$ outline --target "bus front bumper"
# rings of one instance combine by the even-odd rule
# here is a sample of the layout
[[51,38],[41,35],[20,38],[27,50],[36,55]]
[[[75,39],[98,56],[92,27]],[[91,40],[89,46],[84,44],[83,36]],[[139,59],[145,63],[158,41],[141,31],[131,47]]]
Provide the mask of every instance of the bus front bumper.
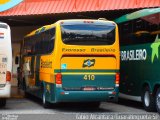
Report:
[[11,85],[8,81],[4,87],[0,87],[0,98],[9,98],[10,96],[11,89]]
[[94,102],[98,101],[96,102],[110,101],[117,102],[118,98],[118,92],[115,92],[116,88],[114,91],[65,91],[61,89],[62,90],[57,90],[56,95],[56,102]]

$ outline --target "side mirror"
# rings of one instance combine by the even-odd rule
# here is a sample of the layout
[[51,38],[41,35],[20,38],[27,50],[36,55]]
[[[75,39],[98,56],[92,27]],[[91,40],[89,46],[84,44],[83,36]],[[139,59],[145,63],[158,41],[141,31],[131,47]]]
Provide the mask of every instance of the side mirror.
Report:
[[19,57],[17,55],[15,58],[15,64],[18,65],[19,63]]

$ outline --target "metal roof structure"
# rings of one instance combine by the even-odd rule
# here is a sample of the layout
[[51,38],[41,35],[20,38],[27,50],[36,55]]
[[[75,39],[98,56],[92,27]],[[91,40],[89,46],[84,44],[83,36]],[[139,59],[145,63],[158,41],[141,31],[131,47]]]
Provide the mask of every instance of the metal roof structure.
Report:
[[114,10],[129,9],[143,8],[150,7],[156,7],[160,6],[160,0],[25,0],[13,8],[12,8],[3,12],[0,12],[0,16],[16,16],[35,15],[51,14],[64,13],[73,13],[77,12],[96,11]]

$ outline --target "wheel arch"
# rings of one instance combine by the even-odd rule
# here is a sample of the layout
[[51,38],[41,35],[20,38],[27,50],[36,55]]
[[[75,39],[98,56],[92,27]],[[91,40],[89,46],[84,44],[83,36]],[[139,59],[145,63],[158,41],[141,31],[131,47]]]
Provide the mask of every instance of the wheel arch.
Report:
[[143,91],[145,87],[149,87],[150,91],[151,90],[151,86],[150,86],[149,82],[144,82],[142,85],[141,90]]
[[[141,99],[145,110],[149,112],[155,111],[156,110],[155,105],[155,99],[152,94],[153,92],[153,90],[151,84],[148,83],[150,82],[145,82],[142,87],[142,92],[141,90],[142,95],[141,93]],[[148,107],[145,101],[145,92],[146,90],[149,91],[149,102]]]
[[153,96],[155,96],[158,89],[159,87],[160,89],[160,84],[155,84],[153,91]]
[[146,87],[148,87],[151,93],[152,93],[152,90],[150,85],[149,82],[145,82],[142,84],[141,91],[141,97],[143,93],[143,92]]

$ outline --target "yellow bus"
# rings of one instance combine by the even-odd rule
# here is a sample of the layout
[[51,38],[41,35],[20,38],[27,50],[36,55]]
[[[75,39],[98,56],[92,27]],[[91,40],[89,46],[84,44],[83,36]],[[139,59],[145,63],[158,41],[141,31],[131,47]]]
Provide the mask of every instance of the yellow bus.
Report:
[[44,26],[36,30],[25,36],[21,48],[21,54],[20,71],[22,71],[21,76],[21,85],[25,92],[40,97],[43,101],[44,107],[48,107],[49,103],[70,102],[85,102],[92,103],[94,106],[99,107],[101,101],[117,101],[119,84],[119,64],[120,60],[119,51],[119,42],[118,29],[116,23],[111,21],[101,20],[90,20],[80,19],[76,20],[70,19],[72,20],[60,20],[53,24]]

